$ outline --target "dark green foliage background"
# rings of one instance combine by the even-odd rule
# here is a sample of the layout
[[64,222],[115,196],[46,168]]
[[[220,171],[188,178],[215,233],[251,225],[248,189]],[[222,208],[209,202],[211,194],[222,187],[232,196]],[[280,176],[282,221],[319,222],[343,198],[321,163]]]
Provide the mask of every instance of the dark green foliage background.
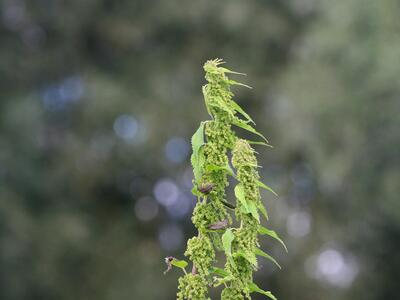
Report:
[[[162,228],[173,221],[160,205],[157,218],[144,223],[135,217],[135,205],[140,198],[153,195],[154,184],[161,178],[169,177],[179,182],[189,165],[189,158],[178,164],[166,160],[164,148],[170,137],[181,136],[188,141],[200,122],[207,118],[201,92],[204,83],[202,65],[206,59],[220,57],[227,61],[229,68],[250,74],[243,81],[253,86],[254,90],[236,89],[237,100],[256,120],[258,130],[268,136],[275,150],[259,149],[263,178],[281,195],[278,201],[264,193],[271,217],[270,226],[279,231],[290,249],[286,256],[276,243],[268,241],[264,244],[278,259],[283,267],[281,272],[265,260],[256,281],[281,299],[318,300],[397,299],[400,264],[400,170],[399,165],[400,131],[400,39],[399,2],[394,0],[362,0],[178,1],[42,0],[38,1],[2,0],[0,11],[0,299],[81,300],[174,299],[177,273],[164,274],[163,256],[182,255],[184,245],[172,252],[160,248],[158,234]],[[349,287],[340,287],[308,275],[309,263],[325,249],[336,249],[357,263],[358,273]],[[128,144],[114,134],[113,123],[122,114],[133,115],[142,125],[144,139]],[[310,233],[299,239],[287,233],[285,220],[295,211],[308,212],[312,218]],[[57,102],[57,95],[50,93],[68,78],[76,79],[83,92],[76,101]],[[184,231],[186,239],[194,233],[188,216],[176,222]]]

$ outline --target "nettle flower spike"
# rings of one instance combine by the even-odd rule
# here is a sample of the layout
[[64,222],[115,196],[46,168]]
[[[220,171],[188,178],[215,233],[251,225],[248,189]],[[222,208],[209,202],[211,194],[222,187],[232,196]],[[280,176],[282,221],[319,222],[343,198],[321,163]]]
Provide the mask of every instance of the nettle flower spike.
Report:
[[[208,292],[210,287],[224,286],[221,295],[221,300],[232,300],[251,299],[251,292],[260,293],[272,299],[276,299],[271,292],[262,290],[253,281],[253,273],[258,267],[257,256],[265,257],[279,266],[275,259],[259,248],[258,235],[267,235],[277,240],[286,248],[283,242],[275,232],[261,225],[262,217],[268,219],[267,211],[263,205],[259,189],[263,188],[275,194],[271,188],[261,182],[257,169],[258,163],[251,144],[270,146],[266,138],[254,129],[255,123],[247,113],[232,99],[234,95],[231,90],[233,85],[251,87],[228,78],[227,74],[245,75],[220,66],[224,63],[221,59],[206,61],[204,67],[207,83],[203,88],[205,104],[211,120],[202,122],[192,138],[192,153],[191,160],[194,176],[192,192],[198,200],[192,216],[192,221],[198,231],[198,235],[188,240],[185,255],[192,263],[192,272],[186,272],[187,262],[171,257],[165,259],[169,270],[174,266],[181,268],[184,274],[179,280],[177,300],[209,300]],[[263,141],[249,141],[236,137],[233,127],[239,127],[261,137]],[[235,177],[238,182],[234,188],[236,200],[234,204],[225,197],[229,176]],[[216,250],[225,254],[225,267],[221,268],[215,266]],[[237,229],[233,224],[241,224]],[[229,163],[228,155],[233,157]]]

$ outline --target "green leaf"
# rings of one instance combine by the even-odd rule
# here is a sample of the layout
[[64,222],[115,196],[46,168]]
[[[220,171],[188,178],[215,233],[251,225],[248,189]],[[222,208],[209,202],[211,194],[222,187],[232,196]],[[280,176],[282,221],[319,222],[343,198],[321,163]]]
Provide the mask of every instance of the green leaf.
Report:
[[239,251],[235,253],[236,256],[240,256],[247,260],[248,261],[253,265],[256,267],[257,267],[257,261],[256,257],[253,253],[249,254],[242,251]]
[[261,182],[262,181],[257,180],[257,185],[262,188],[269,191],[275,195],[276,196],[278,196],[276,192],[272,190],[273,189]]
[[194,186],[191,191],[192,194],[199,197],[203,196],[204,195],[200,192],[199,192],[197,187],[195,186]]
[[281,268],[281,266],[279,264],[273,257],[266,253],[262,250],[258,248],[256,248],[255,253],[256,255],[264,257],[270,260],[275,264],[277,265],[280,270]]
[[260,218],[258,212],[256,204],[255,205],[254,201],[247,201],[245,197],[245,193],[242,185],[238,184],[235,188],[234,190],[236,198],[239,200],[242,205],[243,211],[243,213],[250,214],[259,222],[260,222]]
[[212,164],[208,165],[207,164],[206,170],[207,172],[218,171],[222,170],[226,171],[229,175],[234,177],[235,175],[232,169],[228,163],[226,166],[220,166]]
[[248,141],[249,144],[256,145],[260,145],[265,146],[271,148],[273,148],[273,146],[269,144],[264,142],[254,141]]
[[250,212],[247,201],[246,202],[244,190],[242,185],[238,184],[239,185],[236,185],[234,190],[235,196],[240,202],[241,203],[244,210],[244,213],[250,213]]
[[242,83],[238,82],[234,80],[228,80],[228,84],[232,85],[236,85],[245,87],[251,89],[252,89],[252,87]]
[[260,223],[260,218],[257,207],[254,201],[248,201],[248,205],[250,214]]
[[249,121],[253,123],[255,126],[255,123],[249,115],[234,101],[233,100],[229,102],[231,106],[234,110],[238,112],[242,115]]
[[198,184],[201,180],[201,178],[203,171],[203,165],[205,160],[203,151],[204,139],[204,128],[205,122],[201,122],[200,126],[199,127],[192,137],[191,141],[192,145],[192,152],[191,161],[195,180]]
[[224,73],[228,73],[242,75],[246,76],[246,75],[245,73],[241,73],[233,71],[223,67],[219,67],[219,69],[223,71]]
[[211,230],[208,231],[214,245],[216,249],[222,251],[224,250],[222,244],[220,235],[218,233]]
[[250,291],[250,293],[255,292],[262,294],[272,299],[273,300],[277,300],[277,298],[269,291],[265,291],[258,287],[255,283],[252,282],[248,284],[248,287]]
[[269,219],[267,211],[262,202],[260,201],[258,204],[257,208],[258,206],[258,208],[262,214],[266,219],[267,220]]
[[234,115],[234,111],[227,103],[227,102],[220,97],[219,96],[215,96],[213,97],[214,101],[209,101],[209,105],[212,106],[216,107],[225,111],[231,115],[233,116]]
[[265,140],[268,144],[268,141],[262,134],[257,131],[251,126],[246,123],[242,120],[235,118],[232,123],[234,125],[241,128],[253,133],[259,136]]
[[262,235],[267,235],[279,241],[286,251],[287,253],[288,251],[288,250],[284,242],[283,241],[274,230],[267,229],[267,228],[260,225],[258,229],[258,233]]
[[232,229],[227,229],[223,235],[222,236],[222,242],[224,250],[226,254],[226,256],[228,256],[230,257],[232,253],[232,243],[234,239],[234,235],[232,231]]
[[213,118],[213,115],[212,115],[210,110],[208,106],[209,100],[208,101],[207,87],[206,89],[207,85],[204,85],[202,88],[202,90],[206,106],[207,111],[209,115]]
[[228,272],[223,269],[216,267],[212,267],[210,272],[220,276],[222,277],[226,277],[230,274]]
[[173,259],[171,262],[172,265],[180,268],[185,269],[188,264],[186,261],[182,260]]

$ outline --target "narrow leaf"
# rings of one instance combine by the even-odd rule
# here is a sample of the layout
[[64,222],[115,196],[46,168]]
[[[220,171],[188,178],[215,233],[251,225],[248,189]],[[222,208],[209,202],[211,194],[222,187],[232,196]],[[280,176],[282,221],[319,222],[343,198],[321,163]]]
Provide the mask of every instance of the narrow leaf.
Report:
[[279,264],[273,257],[266,253],[262,250],[258,248],[256,248],[255,253],[255,254],[266,258],[270,260],[275,264],[276,264],[276,267],[277,265],[280,270],[281,268],[281,266]]
[[249,115],[234,101],[231,101],[229,102],[233,109],[242,115],[249,121],[252,122],[255,126],[255,123]]
[[248,287],[250,291],[250,293],[255,292],[262,294],[268,297],[273,300],[277,300],[277,298],[269,291],[265,291],[258,287],[255,283],[252,282],[248,284]]
[[260,133],[254,129],[254,128],[243,121],[239,119],[235,118],[232,123],[233,124],[239,127],[255,134],[259,136],[265,140],[268,144],[268,140]]
[[219,69],[223,71],[224,73],[228,73],[242,75],[246,76],[246,74],[244,73],[236,72],[223,67],[219,67]]
[[264,142],[254,141],[248,141],[249,144],[256,145],[260,145],[265,146],[271,148],[273,148],[273,146],[269,144]]
[[257,180],[257,185],[262,188],[269,191],[275,195],[276,196],[278,196],[276,192],[272,190],[273,189],[261,182],[262,181]]
[[267,228],[260,225],[258,229],[259,234],[263,235],[267,235],[279,241],[286,251],[287,253],[288,251],[288,250],[285,244],[281,238],[279,236],[274,230],[267,229]]
[[234,80],[228,80],[228,84],[232,85],[236,85],[245,87],[251,89],[253,88],[245,84],[238,82]]

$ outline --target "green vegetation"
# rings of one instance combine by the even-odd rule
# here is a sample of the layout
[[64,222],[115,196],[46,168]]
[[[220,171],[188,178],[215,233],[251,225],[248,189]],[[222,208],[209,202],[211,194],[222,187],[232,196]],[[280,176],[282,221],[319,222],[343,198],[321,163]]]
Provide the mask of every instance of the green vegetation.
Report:
[[[232,99],[234,95],[231,90],[232,85],[248,86],[228,78],[226,74],[241,74],[220,66],[224,62],[219,59],[206,61],[204,68],[208,84],[203,87],[203,91],[206,108],[212,119],[201,123],[199,128],[192,138],[192,155],[191,159],[194,176],[192,193],[197,197],[197,203],[193,213],[192,220],[198,231],[198,235],[188,240],[185,255],[193,262],[192,273],[187,273],[184,267],[188,263],[169,257],[165,259],[169,270],[171,265],[181,267],[186,274],[179,279],[179,291],[176,299],[201,300],[210,299],[207,295],[208,286],[225,286],[221,295],[221,300],[232,300],[251,299],[250,293],[255,292],[261,293],[275,300],[271,292],[260,289],[253,281],[253,273],[258,267],[257,256],[262,256],[272,261],[280,268],[275,259],[259,248],[258,233],[266,234],[276,239],[286,247],[275,232],[262,226],[259,211],[268,220],[267,212],[261,199],[260,188],[264,188],[275,194],[270,187],[260,182],[257,168],[259,167],[254,150],[246,139],[238,138],[232,127],[236,126],[262,137],[265,141],[264,145],[269,146],[267,139],[249,124],[254,122],[248,114]],[[233,176],[237,181],[235,188],[236,204],[229,204],[225,191],[228,186],[228,176]],[[215,267],[216,250],[221,250],[225,255],[225,269]],[[228,210],[234,208],[234,219]],[[232,158],[233,171],[229,162],[230,154]]]

